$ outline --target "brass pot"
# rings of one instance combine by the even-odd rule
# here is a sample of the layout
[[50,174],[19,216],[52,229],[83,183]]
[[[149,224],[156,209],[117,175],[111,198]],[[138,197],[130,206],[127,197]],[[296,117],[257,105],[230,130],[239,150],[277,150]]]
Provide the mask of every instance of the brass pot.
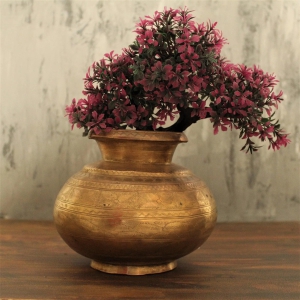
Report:
[[188,170],[171,162],[173,154],[178,143],[187,142],[187,138],[183,133],[124,130],[114,130],[89,137],[95,139],[102,153],[103,160],[86,166],[68,180],[61,190],[55,202],[54,217],[57,230],[66,243],[74,250],[80,254],[92,259],[91,266],[98,270],[109,273],[137,275],[165,272],[174,269],[177,265],[176,260],[190,253],[199,247],[210,236],[216,221],[216,209],[215,202],[211,193],[205,184]]

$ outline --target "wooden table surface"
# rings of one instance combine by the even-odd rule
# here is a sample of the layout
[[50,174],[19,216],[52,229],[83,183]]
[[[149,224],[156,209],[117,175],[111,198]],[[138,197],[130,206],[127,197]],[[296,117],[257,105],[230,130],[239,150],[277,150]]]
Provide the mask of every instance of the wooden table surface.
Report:
[[108,299],[152,299],[156,300],[163,299],[243,299],[300,299],[300,223],[222,223],[217,225],[212,235],[204,245],[193,253],[179,260],[176,270],[161,274],[141,276],[112,275],[99,272],[89,267],[90,260],[79,255],[71,250],[60,238],[51,222],[17,221],[0,220],[0,244],[1,254],[0,261],[1,265],[0,294],[1,299]]

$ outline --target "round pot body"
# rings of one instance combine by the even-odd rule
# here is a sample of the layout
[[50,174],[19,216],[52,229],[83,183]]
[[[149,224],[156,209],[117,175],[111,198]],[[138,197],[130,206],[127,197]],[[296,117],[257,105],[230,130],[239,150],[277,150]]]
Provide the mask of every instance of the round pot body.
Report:
[[103,160],[86,166],[68,180],[61,190],[55,202],[54,217],[57,230],[65,242],[74,250],[82,255],[92,259],[91,266],[98,270],[109,273],[137,275],[166,272],[175,268],[177,259],[190,253],[199,247],[210,236],[216,221],[216,209],[215,202],[211,193],[205,184],[188,170],[171,162],[177,143],[187,142],[187,138],[183,133],[138,131],[130,130],[113,130],[112,132],[89,136],[95,139],[102,153]]

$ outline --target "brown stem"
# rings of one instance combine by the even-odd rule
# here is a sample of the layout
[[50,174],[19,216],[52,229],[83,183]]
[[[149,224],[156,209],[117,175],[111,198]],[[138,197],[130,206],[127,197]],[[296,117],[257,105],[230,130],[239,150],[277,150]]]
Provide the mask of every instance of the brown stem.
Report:
[[[174,124],[167,128],[163,128],[161,127],[157,130],[163,131],[182,132],[188,128],[188,127],[194,123],[196,123],[201,118],[199,116],[195,116],[191,117],[191,115],[193,108],[180,108],[179,106],[178,110],[180,111],[180,115],[179,118]],[[208,118],[210,117],[209,113],[207,113],[206,118]]]

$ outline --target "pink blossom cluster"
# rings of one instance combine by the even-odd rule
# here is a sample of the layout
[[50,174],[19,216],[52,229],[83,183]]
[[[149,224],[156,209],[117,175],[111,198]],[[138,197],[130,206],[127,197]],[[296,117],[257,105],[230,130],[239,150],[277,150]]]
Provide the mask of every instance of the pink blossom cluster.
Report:
[[[182,131],[200,119],[210,118],[216,135],[220,129],[224,131],[234,128],[240,130],[240,137],[246,140],[243,149],[252,153],[258,149],[253,140],[254,136],[263,141],[268,141],[270,146],[275,150],[288,144],[289,140],[277,121],[273,121],[274,111],[282,100],[282,92],[274,93],[274,87],[278,82],[272,74],[265,73],[257,67],[249,68],[243,65],[236,65],[229,63],[219,55],[226,41],[216,27],[216,23],[200,24],[194,22],[191,12],[187,9],[166,9],[162,12],[155,12],[153,17],[147,16],[136,24],[136,37],[132,45],[124,49],[120,56],[111,52],[90,67],[84,79],[84,99],[74,100],[66,109],[72,128],[75,124],[79,128],[83,127],[85,135],[90,131],[98,133],[102,130],[120,129],[130,127],[139,130],[159,130]],[[162,127],[168,119],[174,122],[170,127]]]
[[240,130],[240,138],[245,139],[246,142],[242,150],[247,149],[247,151],[257,151],[258,148],[252,140],[253,137],[257,137],[262,141],[269,141],[269,148],[276,150],[282,146],[286,146],[290,141],[287,137],[288,136],[280,127],[279,123],[273,120],[274,110],[278,108],[278,104],[282,101],[282,90],[277,94],[272,90],[278,81],[273,74],[264,73],[261,69],[256,66],[249,68],[243,65],[236,65],[223,62],[221,65],[219,76],[221,80],[213,84],[211,94],[215,100],[211,103],[212,110],[210,114],[214,129],[214,134],[218,134],[219,128],[223,131],[233,127]]

